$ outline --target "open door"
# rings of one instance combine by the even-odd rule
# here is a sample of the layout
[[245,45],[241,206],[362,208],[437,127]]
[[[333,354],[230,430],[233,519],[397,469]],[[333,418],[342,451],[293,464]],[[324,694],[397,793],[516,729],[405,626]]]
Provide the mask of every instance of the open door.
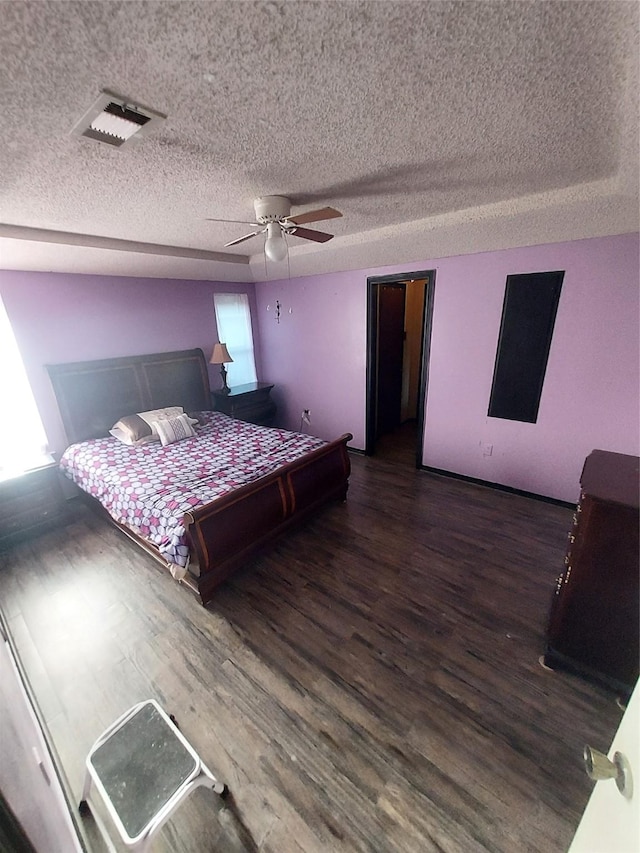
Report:
[[0,738],[2,742],[2,759],[0,766],[0,850],[21,853],[44,851],[48,853],[82,853],[88,848],[75,806],[71,800],[68,784],[55,757],[51,740],[27,679],[9,631],[4,613],[0,609]]
[[378,335],[377,339],[378,359],[377,391],[376,398],[376,426],[375,435],[376,439],[401,425],[401,413],[404,345],[405,339],[405,314],[406,286],[404,282],[390,282],[377,287],[378,311]]
[[[609,759],[613,764],[617,753],[625,758],[618,758],[618,764],[624,766],[624,759],[628,764],[630,780],[626,785],[621,781],[624,791],[620,790],[617,780],[614,776],[597,781],[568,853],[633,853],[640,850],[640,823],[639,814],[640,792],[640,688],[637,683],[608,754]],[[602,777],[610,770],[615,774],[615,768],[609,768],[603,761],[594,774]]]
[[421,271],[391,276],[369,277],[368,282],[367,352],[367,411],[365,453],[373,455],[378,437],[394,431],[402,422],[415,420],[417,426],[416,467],[421,466],[426,392],[433,306],[434,271]]

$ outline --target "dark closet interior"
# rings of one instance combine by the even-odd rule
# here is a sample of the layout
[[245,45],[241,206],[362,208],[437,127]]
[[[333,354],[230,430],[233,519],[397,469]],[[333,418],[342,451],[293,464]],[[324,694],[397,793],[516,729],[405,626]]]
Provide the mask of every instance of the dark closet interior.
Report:
[[421,272],[397,276],[373,277],[368,280],[368,348],[367,371],[367,431],[365,452],[369,455],[375,453],[379,440],[383,438],[386,449],[394,442],[410,442],[416,454],[416,464],[420,465],[423,427],[423,415],[433,290],[432,272]]

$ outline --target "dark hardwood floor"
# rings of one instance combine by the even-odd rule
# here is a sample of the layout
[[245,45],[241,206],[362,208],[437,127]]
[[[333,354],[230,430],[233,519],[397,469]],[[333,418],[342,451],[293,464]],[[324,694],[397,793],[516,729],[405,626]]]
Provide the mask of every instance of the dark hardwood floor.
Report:
[[74,524],[19,545],[0,557],[0,599],[74,793],[81,794],[84,756],[97,735],[134,702],[154,697],[175,717],[204,760],[233,792],[227,802],[200,788],[159,835],[153,850],[285,853],[475,851],[566,851],[592,786],[581,767],[585,742],[606,751],[621,717],[613,695],[572,675],[544,670],[538,663],[552,590],[563,559],[571,510],[421,472],[382,450],[375,458],[354,456],[348,503],[330,506],[307,525],[289,535],[223,587],[207,610],[116,530],[79,505]]

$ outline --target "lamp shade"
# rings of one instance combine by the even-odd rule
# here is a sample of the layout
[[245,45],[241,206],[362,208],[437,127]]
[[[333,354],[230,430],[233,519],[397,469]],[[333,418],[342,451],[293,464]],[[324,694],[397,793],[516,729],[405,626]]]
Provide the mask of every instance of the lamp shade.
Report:
[[210,363],[215,364],[231,363],[233,360],[227,349],[226,343],[216,343],[214,346],[213,352],[210,359]]

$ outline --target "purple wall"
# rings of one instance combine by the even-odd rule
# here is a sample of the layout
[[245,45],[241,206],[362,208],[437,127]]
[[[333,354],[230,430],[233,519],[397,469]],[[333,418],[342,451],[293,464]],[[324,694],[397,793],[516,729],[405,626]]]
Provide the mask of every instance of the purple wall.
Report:
[[[255,313],[254,284],[238,284],[32,272],[0,271],[0,292],[15,333],[45,428],[51,450],[60,451],[66,444],[55,398],[44,365],[49,364],[201,347],[207,356],[218,340],[212,294],[218,292],[248,292],[251,306]],[[215,388],[220,383],[219,370],[210,365],[210,381]]]
[[[435,305],[423,464],[571,501],[577,497],[579,476],[585,456],[595,447],[633,454],[639,454],[639,237],[632,234],[449,258],[421,260],[399,266],[322,275],[254,285],[42,273],[0,272],[0,289],[22,353],[52,449],[61,450],[65,439],[44,364],[194,347],[208,351],[217,339],[212,294],[217,291],[247,291],[254,313],[259,378],[274,382],[281,424],[298,430],[302,408],[312,409],[311,432],[330,439],[350,430],[355,448],[365,447],[366,319],[366,276],[436,269]],[[556,269],[566,271],[537,424],[532,425],[486,418],[506,275]],[[483,456],[482,444],[493,444],[493,455]],[[275,321],[275,300],[281,303],[280,324]],[[220,380],[211,367],[212,384]]]
[[[273,395],[278,405],[278,422],[289,429],[299,429],[302,409],[311,409],[311,433],[328,439],[337,437],[345,432],[354,432],[353,447],[364,447],[364,431],[366,351],[366,273],[345,272],[327,275],[307,277],[286,282],[261,283],[256,285],[257,313],[264,379],[276,383]],[[280,323],[276,318],[276,300],[281,302]]]
[[[635,455],[640,452],[639,417],[639,235],[632,234],[409,263],[405,265],[256,284],[256,295],[264,378],[276,383],[284,426],[299,429],[301,408],[312,409],[311,431],[327,439],[348,431],[354,433],[353,447],[364,448],[365,430],[366,322],[366,276],[436,269],[436,287],[423,464],[569,501],[577,498],[581,468],[587,454],[596,447]],[[547,270],[566,270],[537,424],[525,424],[486,417],[507,275]],[[274,320],[275,299],[283,305],[280,325]],[[493,455],[483,456],[481,444],[493,444]]]

